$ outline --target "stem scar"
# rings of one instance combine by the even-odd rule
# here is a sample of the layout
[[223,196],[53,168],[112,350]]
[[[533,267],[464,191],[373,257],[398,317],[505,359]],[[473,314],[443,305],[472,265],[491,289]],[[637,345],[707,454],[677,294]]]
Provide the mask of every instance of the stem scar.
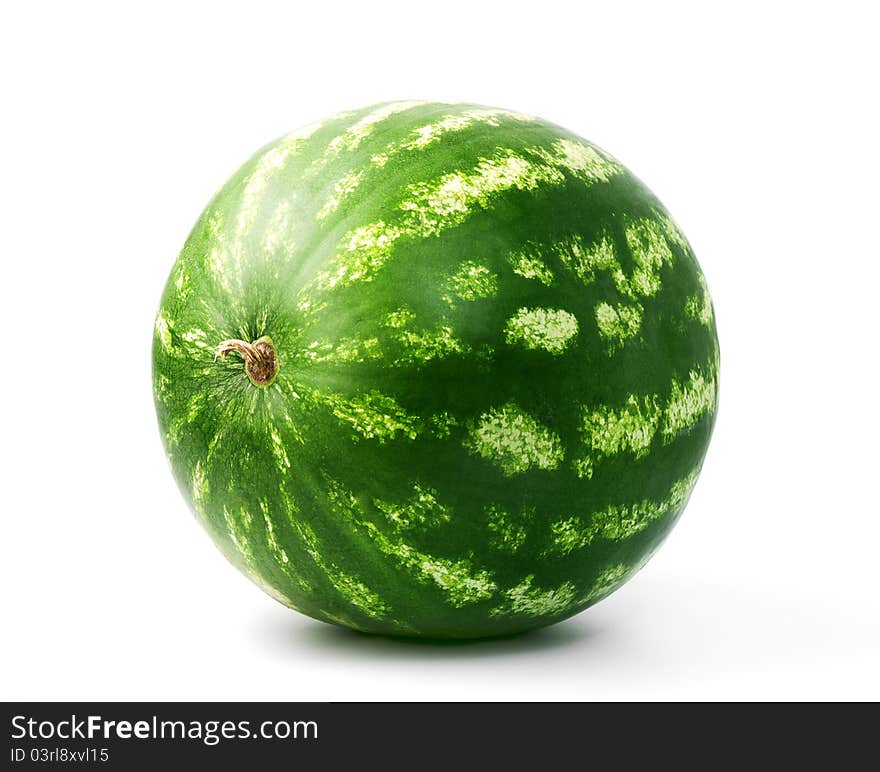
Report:
[[264,336],[250,343],[237,339],[230,339],[222,341],[217,345],[214,360],[219,356],[224,358],[231,352],[238,353],[245,362],[245,371],[252,382],[258,386],[267,386],[271,384],[278,372],[278,361],[270,338]]

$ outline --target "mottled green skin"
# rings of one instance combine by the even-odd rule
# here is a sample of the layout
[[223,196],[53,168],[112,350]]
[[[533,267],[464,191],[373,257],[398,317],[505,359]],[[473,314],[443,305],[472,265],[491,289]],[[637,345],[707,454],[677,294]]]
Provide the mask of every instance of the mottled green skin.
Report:
[[[160,429],[178,484],[202,523],[226,557],[282,602],[314,618],[377,633],[445,637],[483,637],[543,626],[573,615],[611,593],[644,564],[678,519],[701,466],[715,419],[718,352],[712,309],[696,259],[656,198],[617,162],[575,136],[541,120],[462,105],[377,106],[342,115],[262,149],[236,173],[206,208],[172,270],[159,310],[153,347],[154,389]],[[215,345],[226,338],[254,339],[270,336],[280,361],[277,377],[268,388],[251,383],[237,354],[214,360]]]

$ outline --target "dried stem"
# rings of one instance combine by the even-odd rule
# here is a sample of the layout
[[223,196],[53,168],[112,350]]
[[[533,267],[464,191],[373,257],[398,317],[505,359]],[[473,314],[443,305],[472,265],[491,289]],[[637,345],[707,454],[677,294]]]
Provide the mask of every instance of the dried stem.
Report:
[[274,379],[278,369],[278,364],[276,355],[270,339],[263,336],[252,343],[237,339],[224,340],[217,345],[215,356],[225,357],[231,352],[238,353],[244,361],[246,373],[254,384],[260,386],[269,385]]

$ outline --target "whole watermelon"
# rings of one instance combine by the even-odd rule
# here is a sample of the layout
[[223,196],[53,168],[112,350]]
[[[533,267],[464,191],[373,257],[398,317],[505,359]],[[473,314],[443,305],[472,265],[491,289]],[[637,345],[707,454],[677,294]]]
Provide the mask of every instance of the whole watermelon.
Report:
[[225,556],[279,602],[317,619],[379,634],[461,638],[506,634],[555,623],[603,599],[639,570],[675,524],[696,481],[712,431],[717,400],[719,355],[712,304],[692,249],[659,201],[615,158],[574,134],[531,116],[473,105],[399,102],[348,112],[290,134],[260,150],[228,182],[203,212],[172,269],[155,322],[153,377],[158,422],[174,474],[188,502]]

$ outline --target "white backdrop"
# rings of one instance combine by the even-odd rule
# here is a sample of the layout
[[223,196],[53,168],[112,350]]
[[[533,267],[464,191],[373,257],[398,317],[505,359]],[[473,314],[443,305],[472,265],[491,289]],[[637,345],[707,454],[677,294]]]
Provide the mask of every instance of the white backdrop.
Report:
[[[880,698],[880,507],[878,503],[878,204],[878,58],[871,4],[747,3],[724,13],[711,3],[446,3],[279,3],[19,4],[0,19],[2,272],[2,616],[0,696],[5,699],[805,699]],[[168,271],[195,219],[218,186],[257,147],[294,127],[353,106],[406,97],[486,103],[533,113],[573,129],[615,154],[655,191],[692,241],[714,296],[722,349],[721,407],[712,446],[689,508],[665,546],[636,579],[598,606],[547,631],[511,640],[441,647],[366,638],[311,621],[279,606],[228,566],[185,507],[168,471],[155,423],[150,382],[152,318]]]

